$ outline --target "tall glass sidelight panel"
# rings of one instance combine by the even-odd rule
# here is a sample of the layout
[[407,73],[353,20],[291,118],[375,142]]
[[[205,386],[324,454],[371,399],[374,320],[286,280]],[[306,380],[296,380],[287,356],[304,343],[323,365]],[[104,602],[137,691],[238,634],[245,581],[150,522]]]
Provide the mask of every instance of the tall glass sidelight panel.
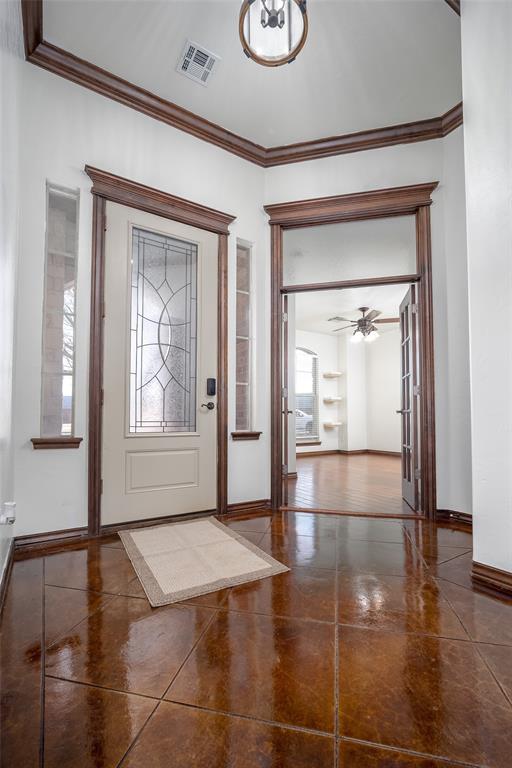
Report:
[[197,272],[198,250],[196,244],[135,227],[132,231],[131,305],[130,328],[130,397],[129,430],[130,434],[151,433],[195,432],[196,427],[197,325]]
[[416,274],[416,261],[415,216],[403,216],[339,223],[283,230],[283,285],[289,286]]
[[251,429],[252,423],[252,362],[251,307],[251,252],[250,248],[237,244],[236,299],[236,431],[247,431]]
[[74,379],[75,357],[75,322],[78,237],[79,193],[53,185],[47,185],[46,251],[44,296],[42,354],[41,427],[41,437],[73,436],[74,432]]

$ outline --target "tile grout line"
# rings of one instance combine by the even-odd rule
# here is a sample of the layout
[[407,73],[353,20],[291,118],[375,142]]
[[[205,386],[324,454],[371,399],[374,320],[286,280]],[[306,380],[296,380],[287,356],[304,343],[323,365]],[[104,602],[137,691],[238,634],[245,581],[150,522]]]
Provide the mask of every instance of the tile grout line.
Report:
[[[108,606],[117,595],[113,595],[106,593],[95,593],[100,595],[106,594],[107,598],[104,604],[100,606],[95,610],[91,611],[60,634],[56,636],[46,649],[46,638],[45,641],[45,652],[52,649],[59,641],[63,639],[65,635],[71,632],[83,622],[101,611]],[[44,585],[47,586],[54,586],[52,585]]]
[[[469,642],[474,646],[475,650],[505,698],[505,699],[512,708],[512,698],[509,696],[480,650],[479,641],[473,639],[459,615],[447,597],[443,593],[443,596],[446,601],[459,620],[469,638]],[[509,646],[498,646],[501,647],[511,647]]]
[[45,604],[45,570],[46,558],[42,557],[42,564],[41,613],[41,680],[40,703],[41,710],[40,715],[40,747],[39,756],[40,768],[44,768],[45,738],[45,691],[46,669],[46,643]]
[[339,733],[339,640],[340,630],[338,625],[339,611],[338,595],[339,589],[338,561],[339,555],[338,539],[339,533],[339,526],[336,526],[336,533],[335,540],[336,544],[335,561],[336,568],[335,573],[335,630],[334,637],[335,647],[334,651],[335,655],[334,696],[334,705],[335,709],[334,716],[334,768],[338,768],[338,764],[339,760],[338,755],[339,751],[337,741]]
[[[218,618],[218,611],[214,610],[210,618],[207,622],[204,628],[198,637],[183,661],[179,666],[161,697],[160,700],[164,700],[166,695],[169,691],[174,682],[188,660],[197,647],[199,643],[205,635],[214,621],[214,620]],[[223,599],[227,599],[227,596]]]
[[246,714],[213,709],[196,704],[172,700],[166,700],[162,703],[168,703],[212,714],[216,714],[230,718],[245,720],[284,729],[328,738],[336,742],[336,738],[334,734],[326,731],[317,730],[304,726],[262,718],[258,718],[254,716]]
[[92,688],[96,688],[103,691],[109,691],[118,694],[124,695],[129,697],[133,696],[151,700],[159,704],[160,698],[139,692],[127,691],[122,689],[110,687],[99,683],[93,683],[64,677],[59,675],[51,674],[46,674],[47,678],[69,683],[75,685],[84,686]]
[[130,753],[151,720],[157,711],[161,703],[161,700],[156,700],[156,703],[153,709],[146,719],[141,728],[132,741],[117,764],[116,763],[116,768],[121,768],[123,763]]
[[481,651],[478,642],[473,642],[476,651],[486,667],[488,671],[498,686],[509,705],[512,707],[512,697],[508,695],[508,694],[503,685],[502,685],[484,656]]
[[434,565],[440,566],[445,564],[450,563],[454,560],[459,558],[465,555],[472,553],[472,549],[466,549],[465,551],[461,552],[460,553],[441,562],[434,563]]
[[449,764],[447,766],[459,766],[462,768],[489,768],[481,763],[470,763],[449,757],[420,752],[404,747],[398,747],[371,741],[367,741],[353,737],[346,736],[341,738],[337,741],[345,741],[359,745],[363,745],[385,750],[399,754],[405,754],[438,761]]

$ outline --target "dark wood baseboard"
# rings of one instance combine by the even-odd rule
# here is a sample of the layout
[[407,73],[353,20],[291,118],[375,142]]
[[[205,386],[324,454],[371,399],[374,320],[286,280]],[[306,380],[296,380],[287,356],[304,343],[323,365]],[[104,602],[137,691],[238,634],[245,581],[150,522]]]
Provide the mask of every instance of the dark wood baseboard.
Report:
[[472,529],[472,515],[468,513],[445,509],[438,509],[436,512],[436,522],[455,522],[463,524],[471,529]]
[[14,540],[11,539],[5,565],[0,583],[0,616],[1,616],[4,605],[13,565],[14,557]]
[[391,451],[372,449],[366,449],[365,453],[373,455],[389,456],[396,457],[401,457],[401,452],[399,451]]
[[296,455],[297,458],[304,457],[318,456],[333,455],[340,453],[338,450],[319,450],[317,451],[309,451],[297,452]]
[[338,510],[322,508],[315,508],[292,506],[282,505],[279,509],[280,512],[285,512],[308,513],[334,515],[378,519],[404,519],[422,521],[426,519],[423,514],[415,513],[411,510],[411,514],[405,513],[394,514],[365,512],[364,513],[347,510]]
[[473,561],[472,568],[472,580],[477,586],[482,587],[493,592],[498,592],[502,595],[512,597],[512,573],[495,568],[494,567]]
[[[25,559],[82,547],[86,544],[92,542],[101,543],[102,539],[125,529],[140,528],[158,525],[210,516],[217,513],[215,508],[197,512],[105,525],[101,526],[98,536],[89,535],[87,527],[73,528],[20,536],[13,539],[12,556],[16,560]],[[228,514],[230,515],[270,509],[270,499],[262,499],[236,503],[228,505]]]
[[385,451],[370,449],[347,450],[339,449],[332,449],[334,450],[312,451],[297,452],[296,456],[299,457],[304,456],[333,455],[347,455],[349,456],[369,454],[373,455],[401,457],[401,452]]
[[227,510],[229,515],[239,514],[244,513],[265,510],[269,510],[271,507],[270,499],[261,499],[229,504]]

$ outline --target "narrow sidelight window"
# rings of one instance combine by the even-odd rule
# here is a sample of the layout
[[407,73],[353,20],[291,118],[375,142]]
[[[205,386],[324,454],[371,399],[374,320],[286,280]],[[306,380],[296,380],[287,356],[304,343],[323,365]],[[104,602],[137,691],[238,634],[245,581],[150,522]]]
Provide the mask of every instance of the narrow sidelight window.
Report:
[[250,431],[252,427],[252,347],[251,324],[251,251],[249,247],[237,244],[236,297],[236,431]]
[[297,443],[305,443],[318,440],[319,436],[318,357],[313,351],[300,347],[296,347],[295,396],[295,411],[296,439]]
[[75,351],[76,284],[78,241],[79,192],[47,184],[46,246],[44,289],[42,359],[41,437],[73,436],[74,432],[74,385]]

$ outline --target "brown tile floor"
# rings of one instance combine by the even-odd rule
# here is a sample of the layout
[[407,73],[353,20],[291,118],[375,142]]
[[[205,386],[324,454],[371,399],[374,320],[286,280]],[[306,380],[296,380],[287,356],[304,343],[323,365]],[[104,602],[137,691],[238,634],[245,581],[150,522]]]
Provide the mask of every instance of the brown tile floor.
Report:
[[512,763],[512,602],[474,591],[470,582],[471,536],[459,527],[402,521],[290,512],[229,521],[229,525],[289,564],[291,572],[175,605],[151,610],[122,548],[114,537],[73,551],[16,562],[1,622],[1,680],[2,730],[0,757],[1,768],[203,768],[438,768],[463,765],[508,768]]

